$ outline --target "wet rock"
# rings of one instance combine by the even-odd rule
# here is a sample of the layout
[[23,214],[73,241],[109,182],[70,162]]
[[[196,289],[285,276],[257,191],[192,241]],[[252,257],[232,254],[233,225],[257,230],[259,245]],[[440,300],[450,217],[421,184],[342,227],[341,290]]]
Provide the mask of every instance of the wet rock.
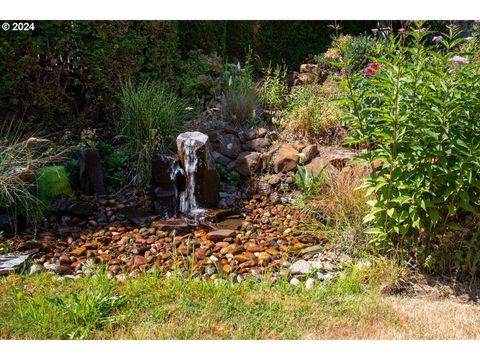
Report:
[[207,135],[199,132],[187,132],[180,134],[177,138],[177,149],[180,163],[184,169],[186,180],[185,194],[182,194],[186,199],[184,203],[180,205],[181,211],[187,213],[191,210],[189,207],[194,205],[205,208],[213,208],[217,207],[219,200],[220,178],[216,170],[215,163],[212,154],[212,150]]
[[65,194],[60,194],[53,202],[53,211],[59,214],[65,214],[73,216],[80,216],[87,217],[92,215],[94,210],[92,205],[86,202],[76,200]]
[[21,269],[25,265],[27,261],[31,256],[31,254],[15,253],[8,253],[6,254],[0,255],[0,275],[5,275],[16,271]]
[[304,260],[298,260],[290,266],[290,274],[295,275],[305,275],[310,272],[313,268],[311,264]]
[[121,221],[127,219],[137,226],[145,225],[149,226],[152,221],[151,217],[152,215],[148,210],[144,209],[138,209],[134,207],[125,207],[118,210],[115,216]]
[[234,216],[227,218],[215,224],[216,229],[230,229],[237,230],[242,226],[243,220],[238,216]]
[[169,154],[159,154],[152,160],[152,185],[154,196],[154,201],[153,203],[155,211],[158,215],[169,217],[175,215],[179,209],[178,198],[177,194],[185,187],[185,178],[177,156]]
[[299,154],[297,150],[291,145],[287,144],[288,145],[282,145],[279,150],[275,159],[274,160],[274,170],[276,174],[282,172],[284,173],[295,170],[299,160]]
[[317,145],[312,144],[307,146],[303,149],[301,154],[303,154],[303,163],[305,164],[309,162],[316,157],[319,153],[319,151]]
[[261,167],[262,163],[261,162],[261,154],[257,152],[242,152],[238,157],[235,163],[235,168],[242,176],[249,177],[256,173]]
[[98,150],[93,148],[84,148],[79,150],[80,174],[80,184],[82,193],[92,195],[105,196],[106,192],[104,182],[102,164]]

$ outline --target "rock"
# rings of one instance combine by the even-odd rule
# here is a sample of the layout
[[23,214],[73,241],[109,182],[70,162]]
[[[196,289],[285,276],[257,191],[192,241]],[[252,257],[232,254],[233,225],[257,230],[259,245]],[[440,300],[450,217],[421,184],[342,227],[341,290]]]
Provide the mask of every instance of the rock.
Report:
[[79,150],[80,173],[80,185],[82,193],[90,195],[105,196],[106,192],[104,182],[102,164],[98,150],[93,148],[83,148]]
[[296,278],[292,278],[290,281],[290,284],[294,286],[298,286],[300,284],[300,280]]
[[221,230],[216,230],[208,233],[207,236],[208,239],[215,242],[219,242],[227,238],[230,238],[234,236],[235,232],[234,230],[226,229],[219,229]]
[[32,264],[29,270],[29,275],[31,276],[35,274],[40,273],[46,270],[45,269],[42,265],[36,264]]
[[210,276],[212,276],[216,271],[216,267],[212,265],[209,265],[205,267],[205,273]]
[[249,177],[256,173],[261,167],[262,163],[261,162],[261,154],[257,152],[242,152],[238,157],[235,163],[235,168],[242,176]]
[[312,290],[315,284],[315,279],[310,277],[306,281],[305,286],[307,290]]
[[279,135],[277,131],[271,131],[267,133],[265,137],[271,142],[277,141],[279,139]]
[[291,145],[282,145],[279,150],[274,160],[274,170],[276,174],[282,172],[284,173],[295,170],[299,160],[299,154],[297,150]]
[[59,265],[60,264],[45,263],[44,265],[45,269],[56,274],[61,275],[66,275],[70,274],[72,270],[71,269],[69,266]]
[[21,269],[25,264],[30,257],[32,254],[13,253],[8,253],[6,254],[0,255],[0,275],[5,275],[16,271]]
[[157,220],[151,223],[151,226],[156,228],[160,231],[167,232],[175,231],[176,235],[182,236],[189,233],[191,229],[189,224],[183,219],[179,219],[173,218],[175,219]]
[[262,152],[268,148],[271,144],[269,140],[266,138],[259,138],[248,141],[242,147],[244,150],[249,151]]
[[290,266],[290,274],[295,275],[304,275],[308,273],[313,269],[311,264],[304,260],[298,260]]
[[281,182],[282,178],[281,174],[274,174],[269,177],[268,182],[270,185],[275,186],[279,184]]
[[318,64],[301,64],[300,67],[300,73],[317,73],[319,72],[319,68]]
[[158,215],[169,217],[176,215],[179,209],[179,205],[177,197],[179,189],[183,189],[185,186],[185,179],[183,171],[180,167],[179,159],[176,155],[166,154],[159,154],[152,160],[152,186],[154,195],[154,199],[153,203],[155,211]]
[[272,187],[268,182],[260,181],[257,185],[257,187],[256,192],[259,194],[264,196],[268,196],[272,191]]
[[53,211],[59,214],[65,214],[74,216],[87,217],[92,215],[94,210],[92,205],[86,202],[75,200],[69,196],[64,194],[61,194],[54,200],[52,205],[53,207]]
[[206,250],[202,248],[197,248],[194,253],[197,260],[202,260],[206,258]]
[[225,156],[218,152],[214,151],[213,150],[212,155],[216,163],[218,163],[224,166],[228,166],[231,162],[231,159]]
[[307,248],[303,249],[299,252],[300,255],[311,254],[316,254],[321,252],[323,248],[324,247],[320,244],[316,244],[318,245],[311,246]]
[[327,281],[332,280],[335,276],[335,274],[330,272],[324,273],[317,272],[317,278],[321,281]]
[[199,132],[186,132],[179,135],[176,140],[179,159],[185,173],[186,181],[185,189],[182,192],[181,196],[184,200],[180,203],[180,210],[185,213],[189,213],[194,205],[201,208],[212,208],[217,207],[219,201],[220,183],[220,177],[216,169],[208,136]]
[[75,249],[71,251],[71,254],[77,257],[80,257],[85,255],[87,250],[88,249],[84,246],[80,246],[82,247],[75,248]]
[[307,146],[303,149],[301,154],[303,154],[303,163],[305,164],[309,162],[316,157],[319,153],[318,147],[316,145],[312,144]]
[[152,214],[148,210],[144,209],[138,209],[134,207],[125,207],[117,210],[116,217],[121,221],[127,219],[137,226],[147,225],[148,226],[152,223]]
[[219,141],[218,152],[227,157],[231,159],[235,159],[239,155],[241,151],[241,143],[238,137],[232,134],[224,134],[219,137]]
[[135,267],[139,267],[148,264],[148,262],[146,258],[140,255],[136,255],[134,258],[134,262],[133,263]]
[[253,128],[250,128],[244,132],[246,140],[249,141],[258,138],[259,136],[258,130]]

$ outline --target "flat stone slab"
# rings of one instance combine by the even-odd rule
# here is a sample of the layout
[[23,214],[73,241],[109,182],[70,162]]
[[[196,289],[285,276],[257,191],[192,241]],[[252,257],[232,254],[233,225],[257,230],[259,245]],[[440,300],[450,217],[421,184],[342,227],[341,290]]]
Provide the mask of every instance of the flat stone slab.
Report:
[[207,236],[208,239],[212,241],[217,242],[224,240],[226,238],[232,237],[235,235],[235,231],[234,230],[226,229],[219,229],[221,230],[216,230],[208,233]]
[[14,272],[21,268],[24,263],[30,258],[31,254],[13,253],[8,253],[0,256],[0,275],[6,275],[10,273]]

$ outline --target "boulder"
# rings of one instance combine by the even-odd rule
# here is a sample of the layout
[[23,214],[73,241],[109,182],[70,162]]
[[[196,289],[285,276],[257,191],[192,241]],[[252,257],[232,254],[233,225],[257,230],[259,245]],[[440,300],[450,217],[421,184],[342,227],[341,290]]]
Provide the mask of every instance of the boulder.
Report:
[[235,169],[242,175],[246,177],[252,176],[256,172],[260,169],[262,164],[261,159],[261,154],[257,152],[242,152],[238,157],[235,163]]
[[60,194],[53,202],[53,211],[59,214],[64,215],[69,215],[76,216],[87,217],[92,215],[94,210],[92,205],[86,202],[76,200],[65,194]]
[[238,137],[233,134],[228,133],[219,137],[219,142],[218,151],[223,155],[230,158],[230,159],[234,159],[238,156],[241,151],[241,143]]
[[309,162],[317,156],[319,152],[317,145],[312,144],[307,146],[302,150],[303,158],[303,163],[305,163],[305,164]]
[[281,146],[274,160],[274,170],[276,174],[282,172],[284,173],[295,170],[299,160],[299,153],[292,145],[286,144]]
[[105,196],[106,192],[104,182],[102,164],[98,150],[93,148],[83,148],[79,150],[80,173],[80,185],[82,193],[92,195]]
[[215,163],[212,153],[212,149],[207,135],[199,132],[186,132],[181,134],[177,138],[177,149],[180,163],[184,170],[185,178],[185,188],[182,192],[180,198],[180,212],[188,213],[193,209],[200,207],[207,208],[217,207],[219,200],[220,178],[216,170]]
[[179,206],[178,201],[178,194],[185,186],[185,178],[182,170],[180,166],[178,156],[169,154],[160,154],[152,160],[152,186],[154,197],[153,205],[156,213],[162,216],[172,216],[177,214]]
[[249,151],[262,152],[268,148],[271,144],[271,142],[266,138],[257,138],[246,142],[242,147],[244,150]]
[[325,171],[332,171],[332,168],[326,160],[321,157],[315,157],[310,163],[306,165],[306,168],[307,172],[308,172],[314,176],[319,176],[320,174],[323,170],[325,167]]
[[220,164],[226,166],[231,162],[231,159],[225,156],[218,152],[214,151],[212,153],[213,159],[214,157],[215,162]]

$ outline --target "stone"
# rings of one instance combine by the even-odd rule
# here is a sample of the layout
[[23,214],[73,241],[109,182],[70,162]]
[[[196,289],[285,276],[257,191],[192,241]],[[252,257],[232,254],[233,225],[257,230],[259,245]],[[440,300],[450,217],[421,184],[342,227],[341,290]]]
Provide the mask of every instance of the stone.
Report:
[[205,273],[210,276],[212,276],[216,271],[216,267],[212,265],[209,265],[205,267]]
[[[212,155],[212,149],[207,135],[199,132],[186,132],[178,135],[176,142],[178,155],[180,163],[184,170],[186,179],[185,184],[185,191],[182,195],[187,199],[184,203],[180,205],[180,210],[185,213],[188,213],[192,210],[191,206],[195,205],[200,208],[216,208],[220,199],[219,195],[220,189],[220,177],[217,172],[214,159]],[[195,204],[191,204],[194,198]]]
[[44,266],[45,269],[58,275],[66,275],[70,274],[72,270],[71,269],[69,266],[59,265],[60,264],[45,263]]
[[236,135],[228,133],[229,134],[224,134],[219,137],[219,141],[218,152],[227,157],[231,159],[235,159],[239,155],[241,151],[241,143],[239,139]]
[[212,155],[216,163],[218,163],[224,166],[228,166],[232,161],[231,159],[225,156],[218,152],[214,151],[213,150]]
[[207,238],[212,241],[217,242],[219,242],[227,238],[230,238],[234,236],[235,232],[234,230],[226,229],[221,229],[213,231],[207,233]]
[[321,252],[323,248],[324,247],[320,244],[316,244],[318,245],[311,246],[301,250],[299,253],[301,255],[312,254],[316,254]]
[[57,214],[77,216],[83,217],[87,217],[92,215],[94,210],[92,205],[86,202],[76,200],[65,194],[60,194],[53,202],[52,207],[53,205],[53,211],[57,213]]
[[79,150],[80,173],[80,185],[82,193],[90,195],[106,196],[106,192],[103,175],[102,162],[98,150],[94,148],[83,148]]
[[152,161],[152,186],[154,197],[153,205],[156,214],[166,217],[170,217],[176,215],[179,209],[179,206],[177,196],[179,189],[183,189],[185,186],[185,178],[179,162],[178,156],[169,154],[161,153],[156,156]]
[[20,270],[31,256],[31,254],[13,253],[9,253],[0,255],[0,275],[4,275]]
[[281,146],[274,160],[274,173],[284,173],[295,170],[299,160],[299,152],[291,145],[287,144]]
[[326,173],[330,172],[335,171],[335,168],[332,166],[326,161],[321,157],[315,157],[310,163],[306,165],[306,171],[310,173],[311,175],[316,176],[320,176],[323,171],[326,175]]
[[249,177],[253,175],[260,169],[262,164],[261,159],[261,154],[257,152],[242,152],[238,157],[235,163],[235,168],[242,176]]
[[312,265],[305,260],[298,260],[290,266],[290,274],[295,275],[305,275],[307,274],[313,269]]
[[315,279],[310,277],[306,281],[305,286],[307,290],[312,290],[314,288],[315,284]]
[[242,147],[244,150],[249,151],[262,152],[268,148],[271,144],[269,140],[266,138],[259,138],[248,141]]
[[139,267],[148,263],[147,259],[144,257],[140,255],[136,255],[134,258],[134,263],[133,261],[134,266]]
[[257,193],[264,196],[268,196],[272,191],[272,187],[268,182],[260,181],[257,185]]
[[300,285],[300,280],[296,278],[292,278],[290,281],[290,284],[294,286],[296,286]]
[[45,271],[45,269],[42,265],[36,264],[34,264],[30,266],[29,273],[30,276],[34,275],[41,272]]
[[303,154],[303,163],[306,164],[316,157],[319,153],[319,151],[317,145],[312,144],[307,146],[302,150],[301,154]]
[[300,67],[300,73],[317,73],[319,72],[319,68],[318,64],[301,64]]

